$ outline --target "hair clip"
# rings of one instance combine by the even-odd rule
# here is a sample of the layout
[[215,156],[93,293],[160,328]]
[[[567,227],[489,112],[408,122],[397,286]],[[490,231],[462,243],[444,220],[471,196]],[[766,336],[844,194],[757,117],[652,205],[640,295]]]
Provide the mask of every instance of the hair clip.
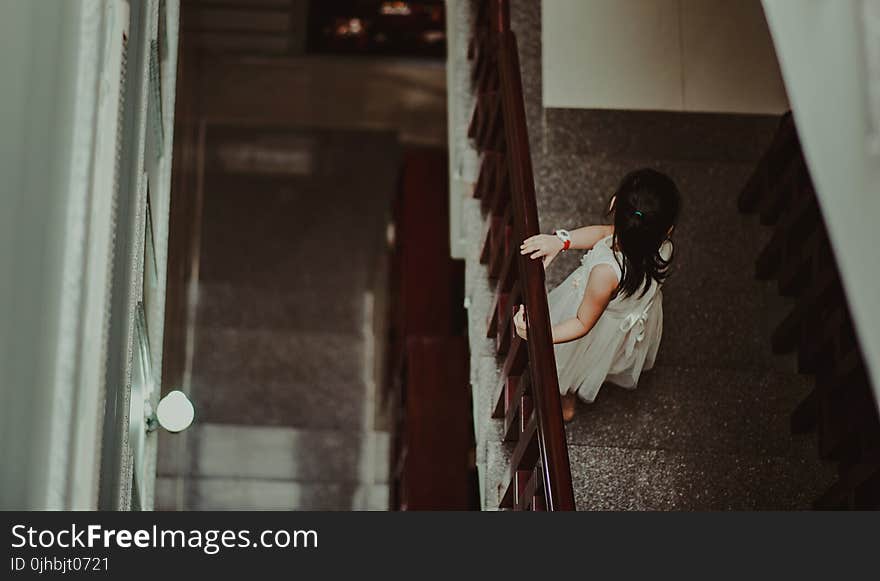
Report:
[[634,213],[634,215],[640,217],[640,218],[643,217],[643,213],[641,211],[637,210],[635,210]]

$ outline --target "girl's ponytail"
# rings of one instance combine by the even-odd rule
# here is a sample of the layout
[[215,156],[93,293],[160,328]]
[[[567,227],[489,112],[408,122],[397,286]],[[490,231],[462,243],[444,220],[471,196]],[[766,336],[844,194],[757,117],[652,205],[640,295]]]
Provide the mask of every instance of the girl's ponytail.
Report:
[[666,277],[673,257],[663,258],[661,249],[678,217],[680,206],[680,194],[672,179],[660,172],[650,169],[639,169],[625,176],[615,194],[611,209],[614,213],[615,230],[613,240],[615,247],[620,249],[624,259],[620,265],[621,279],[617,292],[618,296],[630,296],[641,290],[641,295],[647,292],[652,282],[661,283]]

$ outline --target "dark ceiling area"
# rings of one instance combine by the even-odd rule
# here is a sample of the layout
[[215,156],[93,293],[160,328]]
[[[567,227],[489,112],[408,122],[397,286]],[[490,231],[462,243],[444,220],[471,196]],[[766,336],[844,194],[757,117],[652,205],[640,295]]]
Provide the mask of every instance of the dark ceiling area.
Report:
[[388,1],[370,0],[183,0],[182,31],[196,47],[205,52],[270,57],[298,56],[308,54],[366,55],[441,59],[445,57],[446,47],[444,2],[439,0]]
[[402,1],[346,0],[328,2],[312,1],[309,13],[309,23],[308,50],[315,53],[380,54],[432,57],[440,58],[445,56],[445,29],[444,6],[442,0]]

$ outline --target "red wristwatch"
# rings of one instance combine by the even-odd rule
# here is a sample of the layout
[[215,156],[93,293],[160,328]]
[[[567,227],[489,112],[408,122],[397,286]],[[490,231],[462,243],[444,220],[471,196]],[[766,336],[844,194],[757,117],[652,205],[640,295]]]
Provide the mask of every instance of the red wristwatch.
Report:
[[572,241],[571,236],[569,231],[563,229],[555,230],[555,234],[563,243],[563,251],[567,251],[571,246]]

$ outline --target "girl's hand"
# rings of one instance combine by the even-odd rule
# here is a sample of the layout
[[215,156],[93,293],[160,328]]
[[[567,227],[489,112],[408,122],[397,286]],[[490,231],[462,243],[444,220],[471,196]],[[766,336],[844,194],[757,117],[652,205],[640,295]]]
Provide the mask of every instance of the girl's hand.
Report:
[[543,267],[547,268],[553,260],[563,248],[563,241],[555,235],[540,234],[526,239],[520,247],[521,255],[530,254],[531,259],[543,258]]
[[514,315],[513,321],[517,335],[523,339],[523,340],[527,340],[527,327],[525,319],[525,309],[523,305],[519,305],[519,306]]

